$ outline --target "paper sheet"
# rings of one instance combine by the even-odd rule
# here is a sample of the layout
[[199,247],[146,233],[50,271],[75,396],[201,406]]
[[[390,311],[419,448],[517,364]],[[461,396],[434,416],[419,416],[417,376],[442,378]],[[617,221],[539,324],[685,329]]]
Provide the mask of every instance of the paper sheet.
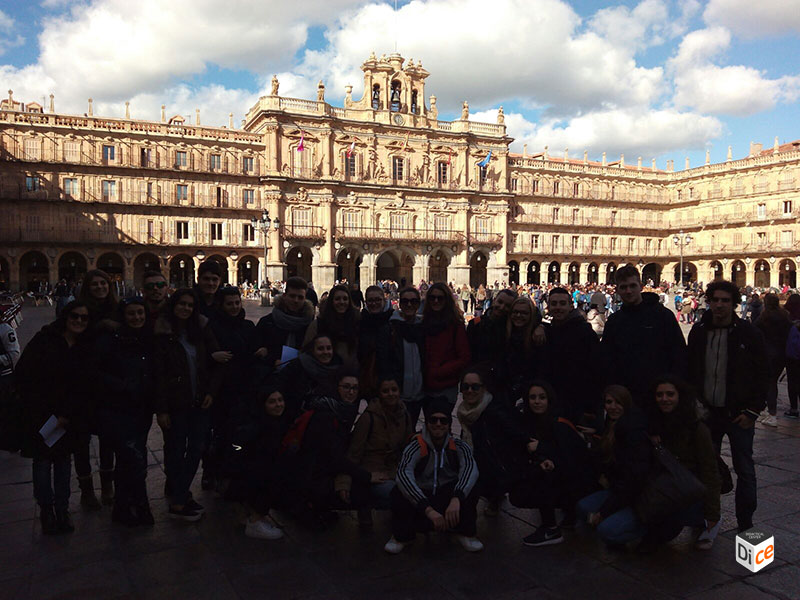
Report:
[[282,352],[280,360],[280,365],[279,370],[283,368],[287,363],[294,359],[298,357],[299,353],[297,349],[284,345],[282,348]]
[[52,447],[64,434],[67,431],[59,425],[57,417],[55,415],[51,415],[39,431],[39,433],[48,447]]

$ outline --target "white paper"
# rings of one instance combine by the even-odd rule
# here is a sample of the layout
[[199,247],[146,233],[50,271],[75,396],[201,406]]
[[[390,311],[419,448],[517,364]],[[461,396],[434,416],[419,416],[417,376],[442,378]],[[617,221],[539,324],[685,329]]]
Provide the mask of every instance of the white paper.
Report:
[[59,423],[57,417],[52,414],[39,431],[39,433],[48,447],[52,447],[64,434],[66,431]]
[[298,357],[299,353],[297,349],[284,345],[282,348],[282,354],[281,354],[279,370],[283,368],[287,363],[294,359]]

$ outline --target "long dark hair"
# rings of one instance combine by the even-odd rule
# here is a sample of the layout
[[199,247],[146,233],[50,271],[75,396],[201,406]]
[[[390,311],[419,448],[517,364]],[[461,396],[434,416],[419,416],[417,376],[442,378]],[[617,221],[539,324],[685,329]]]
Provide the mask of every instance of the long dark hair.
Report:
[[454,299],[453,293],[445,283],[441,282],[437,282],[430,286],[426,294],[426,300],[423,312],[423,323],[429,323],[431,320],[440,318],[431,308],[430,297],[431,292],[438,290],[444,295],[444,305],[441,311],[436,311],[441,313],[441,320],[448,324],[455,323],[463,320],[463,316]]
[[[679,377],[668,374],[657,377],[653,382],[649,396],[648,407],[648,413],[650,428],[654,433],[662,433],[665,428],[677,426],[687,428],[694,427],[699,420],[696,407],[696,396],[693,388],[685,381]],[[663,384],[672,385],[676,389],[678,396],[678,403],[671,415],[666,415],[659,409],[655,398],[657,388]]]
[[59,315],[48,327],[60,334],[64,333],[66,329],[66,323],[70,314],[71,314],[74,309],[83,308],[90,310],[87,304],[80,300],[73,300],[65,305],[61,310]]
[[784,309],[788,311],[791,319],[796,320],[800,319],[800,294],[792,293],[788,298],[784,305]]
[[171,326],[173,333],[177,333],[182,326],[175,315],[174,310],[179,300],[185,296],[190,296],[193,301],[193,310],[191,316],[187,319],[185,327],[187,338],[191,343],[196,344],[202,341],[202,328],[200,324],[198,305],[198,300],[191,288],[181,288],[169,297],[165,309],[164,316]]
[[[335,343],[341,341],[346,342],[350,351],[354,350],[357,340],[357,324],[358,314],[347,286],[341,284],[332,287],[326,300],[322,305],[318,319],[318,334],[326,334]],[[340,292],[344,293],[348,300],[348,307],[343,315],[339,316],[334,307],[334,295]]]
[[[79,299],[89,310],[92,321],[99,317],[113,317],[117,309],[118,301],[111,277],[105,271],[98,269],[94,269],[86,272],[83,278],[79,295]],[[108,282],[109,292],[104,301],[99,301],[91,295],[90,289],[92,280],[98,276]]]

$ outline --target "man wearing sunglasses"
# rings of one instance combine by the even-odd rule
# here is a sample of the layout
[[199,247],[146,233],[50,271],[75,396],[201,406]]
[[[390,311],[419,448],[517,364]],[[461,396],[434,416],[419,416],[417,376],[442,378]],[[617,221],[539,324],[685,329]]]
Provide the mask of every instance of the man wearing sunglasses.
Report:
[[387,375],[393,377],[400,386],[401,397],[405,404],[414,427],[416,426],[422,407],[424,381],[423,377],[422,360],[424,344],[424,337],[421,327],[422,318],[419,314],[421,300],[419,291],[411,286],[399,291],[399,310],[394,311],[389,321],[390,331],[390,357],[384,366],[393,370]]
[[435,397],[425,407],[425,430],[413,438],[402,454],[397,472],[397,485],[391,493],[392,523],[392,536],[383,548],[390,554],[398,554],[415,539],[417,532],[454,532],[465,551],[474,552],[483,550],[483,544],[476,538],[477,498],[474,487],[478,477],[478,470],[470,448],[465,442],[451,437],[450,432],[452,408],[446,397]]
[[144,274],[143,285],[143,290],[142,294],[144,298],[147,318],[145,325],[151,332],[159,314],[166,302],[168,295],[168,289],[167,282],[163,274],[158,271],[148,271]]

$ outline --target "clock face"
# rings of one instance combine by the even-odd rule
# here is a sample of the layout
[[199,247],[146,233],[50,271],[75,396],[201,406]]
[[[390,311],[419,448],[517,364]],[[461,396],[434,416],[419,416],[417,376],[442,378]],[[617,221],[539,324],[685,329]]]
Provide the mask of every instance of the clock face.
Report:
[[393,122],[397,125],[403,125],[404,121],[404,120],[403,116],[399,114],[395,114],[393,117]]

